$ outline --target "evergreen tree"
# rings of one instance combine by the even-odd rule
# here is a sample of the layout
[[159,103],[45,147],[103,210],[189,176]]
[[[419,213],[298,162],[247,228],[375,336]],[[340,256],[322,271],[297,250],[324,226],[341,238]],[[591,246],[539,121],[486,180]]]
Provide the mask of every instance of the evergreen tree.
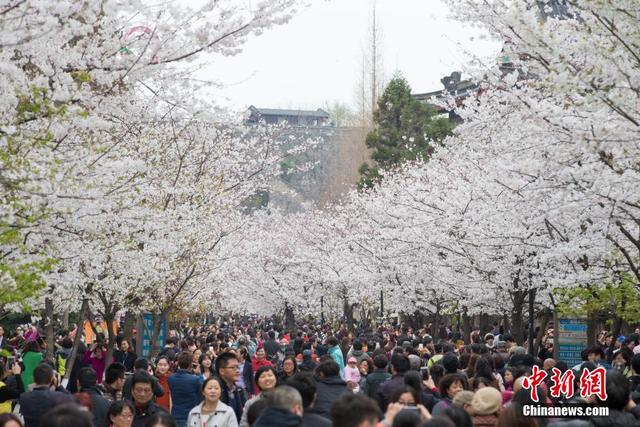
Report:
[[388,84],[378,102],[378,108],[374,113],[374,120],[376,128],[367,135],[366,141],[367,147],[374,149],[372,156],[375,165],[363,164],[359,170],[362,177],[358,188],[370,188],[380,179],[379,170],[394,168],[405,162],[421,158],[427,160],[433,151],[433,144],[440,142],[451,133],[453,127],[451,122],[446,118],[438,117],[435,109],[431,106],[414,98],[411,94],[411,88],[405,78],[398,74]]

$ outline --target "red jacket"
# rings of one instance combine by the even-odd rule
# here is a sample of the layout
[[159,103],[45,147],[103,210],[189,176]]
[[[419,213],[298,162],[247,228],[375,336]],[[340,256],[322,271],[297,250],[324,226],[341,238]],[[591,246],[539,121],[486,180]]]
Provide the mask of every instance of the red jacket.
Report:
[[168,372],[166,375],[162,375],[158,374],[156,376],[160,385],[164,391],[164,395],[160,397],[156,397],[156,404],[162,407],[168,411],[170,411],[171,402],[169,385],[168,380],[169,376]]
[[260,367],[267,366],[273,366],[273,365],[270,361],[265,358],[261,360],[256,360],[258,359],[254,356],[252,359],[252,368],[254,375]]

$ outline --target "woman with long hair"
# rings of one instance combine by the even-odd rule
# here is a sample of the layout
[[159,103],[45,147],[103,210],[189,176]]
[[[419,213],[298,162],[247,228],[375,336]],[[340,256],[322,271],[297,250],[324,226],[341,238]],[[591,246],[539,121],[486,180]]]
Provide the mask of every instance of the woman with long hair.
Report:
[[[476,361],[474,372],[474,377],[469,377],[469,382],[474,384],[474,390],[478,388],[477,385],[482,383],[481,377],[483,378],[493,387],[500,391],[504,391],[504,387],[498,379],[499,376],[495,373],[493,359],[489,356],[481,356]],[[501,376],[499,380],[502,380]]]
[[215,375],[215,373],[212,365],[212,361],[208,354],[204,353],[199,357],[200,374],[205,380],[210,377]]
[[126,372],[133,372],[134,364],[135,361],[138,357],[130,345],[128,340],[122,339],[116,351],[115,350],[113,356],[115,362],[119,362],[125,366]]
[[466,374],[467,378],[472,379],[475,375],[475,369],[477,361],[480,356],[476,353],[472,353],[468,361],[467,367],[466,370]]

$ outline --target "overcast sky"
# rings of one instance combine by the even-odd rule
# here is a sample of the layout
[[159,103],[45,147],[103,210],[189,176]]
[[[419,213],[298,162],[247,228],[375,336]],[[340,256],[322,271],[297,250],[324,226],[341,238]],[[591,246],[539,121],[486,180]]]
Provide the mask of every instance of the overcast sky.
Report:
[[[223,90],[211,89],[216,102],[242,109],[250,105],[261,107],[316,109],[333,100],[355,106],[355,95],[362,52],[370,20],[372,0],[311,0],[311,6],[303,10],[286,25],[273,28],[249,41],[241,54],[233,57],[217,57],[200,76],[219,81],[225,85]],[[397,69],[407,78],[415,93],[441,89],[440,78],[462,68],[476,56],[485,58],[497,56],[501,45],[487,39],[477,30],[448,18],[448,8],[439,0],[377,0],[378,20],[383,33],[384,71],[388,79]],[[250,0],[237,0],[241,3]]]

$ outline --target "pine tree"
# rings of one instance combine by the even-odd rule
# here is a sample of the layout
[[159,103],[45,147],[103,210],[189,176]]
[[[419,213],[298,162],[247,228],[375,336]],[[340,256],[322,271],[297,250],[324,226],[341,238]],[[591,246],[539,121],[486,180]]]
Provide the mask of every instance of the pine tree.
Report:
[[420,159],[428,159],[433,151],[433,145],[442,141],[446,136],[450,135],[453,127],[451,122],[446,118],[438,117],[435,109],[431,106],[415,99],[411,94],[411,88],[405,78],[397,74],[388,84],[378,102],[378,108],[374,113],[375,129],[367,135],[366,141],[367,147],[373,149],[372,159],[376,161],[374,165],[364,164],[358,169],[362,177],[358,188],[371,188],[380,178],[379,170],[395,168],[405,162]]

